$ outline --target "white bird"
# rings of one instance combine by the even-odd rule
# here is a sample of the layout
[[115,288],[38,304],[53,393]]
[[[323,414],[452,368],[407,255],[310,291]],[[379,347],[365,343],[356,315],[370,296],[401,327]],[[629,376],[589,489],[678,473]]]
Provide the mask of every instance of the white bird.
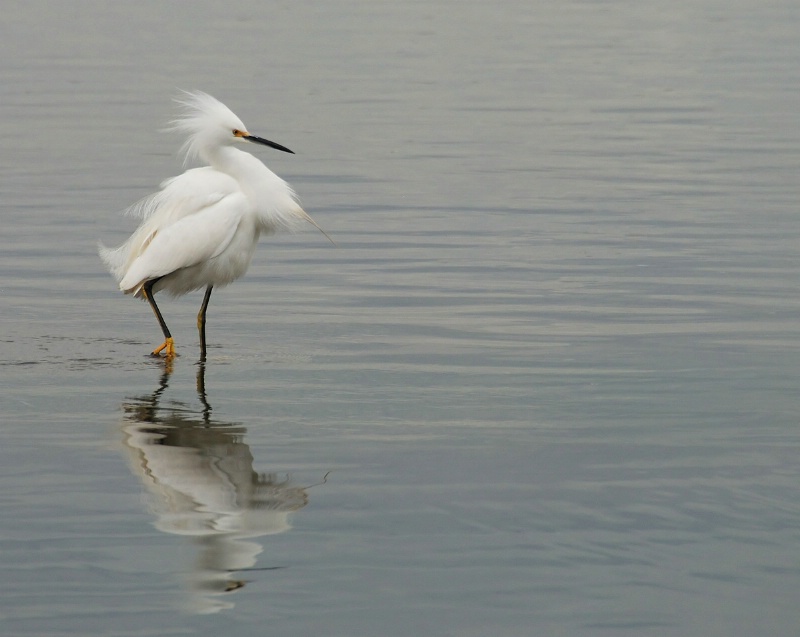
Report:
[[176,101],[184,107],[182,115],[172,123],[172,130],[188,134],[182,149],[188,161],[198,159],[208,165],[191,169],[162,183],[159,190],[130,207],[126,212],[142,218],[141,224],[127,241],[115,249],[99,246],[100,255],[124,292],[148,300],[164,334],[164,343],[152,352],[153,357],[164,353],[168,360],[175,356],[174,342],[153,295],[163,289],[175,297],[205,287],[205,294],[197,318],[202,360],[206,357],[206,312],[213,287],[227,285],[242,276],[248,268],[260,234],[292,228],[302,221],[311,223],[331,239],[301,207],[291,187],[252,155],[236,147],[243,142],[259,143],[288,153],[294,152],[284,146],[249,133],[240,119],[226,106],[210,95],[198,91],[186,93]]

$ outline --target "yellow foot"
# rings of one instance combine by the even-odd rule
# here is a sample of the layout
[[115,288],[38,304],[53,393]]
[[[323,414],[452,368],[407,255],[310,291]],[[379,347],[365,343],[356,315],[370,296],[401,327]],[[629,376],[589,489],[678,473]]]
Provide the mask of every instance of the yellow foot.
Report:
[[176,354],[174,345],[174,341],[172,337],[168,337],[162,345],[155,349],[151,354],[153,356],[159,356],[162,351],[164,351],[165,356],[168,360],[174,358]]

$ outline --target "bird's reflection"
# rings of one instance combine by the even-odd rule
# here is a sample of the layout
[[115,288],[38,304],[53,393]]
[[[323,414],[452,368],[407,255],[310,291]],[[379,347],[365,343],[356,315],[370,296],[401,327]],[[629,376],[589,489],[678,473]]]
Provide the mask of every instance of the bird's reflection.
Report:
[[194,612],[214,612],[234,606],[231,601],[221,599],[220,595],[242,588],[247,582],[234,574],[253,569],[262,546],[252,538],[285,532],[290,529],[289,514],[304,507],[308,501],[307,488],[292,485],[288,477],[256,473],[253,468],[253,456],[245,440],[246,429],[239,424],[218,422],[213,419],[205,388],[205,367],[201,362],[197,377],[197,390],[201,407],[195,410],[181,403],[160,404],[169,382],[170,369],[165,369],[157,389],[149,395],[127,400],[122,404],[124,444],[132,469],[148,490],[156,528],[166,533],[190,537],[197,548],[197,558],[188,578]]

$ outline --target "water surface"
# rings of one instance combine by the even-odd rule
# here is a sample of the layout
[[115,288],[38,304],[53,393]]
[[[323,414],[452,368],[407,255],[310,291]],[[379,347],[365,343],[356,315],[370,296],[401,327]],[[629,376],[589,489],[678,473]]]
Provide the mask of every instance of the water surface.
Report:
[[[0,25],[5,93],[0,109],[4,226],[0,242],[3,521],[0,525],[1,561],[10,587],[0,600],[0,618],[8,634],[45,636],[257,634],[308,635],[786,635],[796,633],[800,512],[798,492],[798,228],[798,6],[789,2],[680,2],[661,7],[632,2],[415,2],[365,5],[341,0],[336,3],[214,6],[17,3]],[[194,318],[202,295],[161,302],[181,354],[170,369],[146,356],[161,336],[147,306],[120,295],[96,255],[96,241],[122,242],[135,222],[116,213],[181,169],[177,139],[163,132],[177,87],[209,91],[232,107],[253,131],[295,149],[297,156],[255,151],[298,190],[306,208],[340,245],[334,249],[315,231],[264,240],[246,277],[211,298],[208,362],[198,366]]]

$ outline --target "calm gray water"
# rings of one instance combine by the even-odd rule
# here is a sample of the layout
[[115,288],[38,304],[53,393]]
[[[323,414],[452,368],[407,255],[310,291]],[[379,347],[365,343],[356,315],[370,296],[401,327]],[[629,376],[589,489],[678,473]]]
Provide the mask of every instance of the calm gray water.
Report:
[[[0,16],[2,175],[0,386],[2,401],[0,557],[4,583],[0,604],[2,634],[49,637],[204,635],[437,636],[795,635],[800,621],[799,356],[800,5],[793,1],[608,2],[548,1],[359,3],[338,0],[326,3],[12,2]],[[253,150],[297,189],[306,208],[340,245],[335,249],[313,230],[264,240],[245,279],[215,293],[209,313],[209,361],[200,367],[194,318],[202,295],[161,301],[181,354],[171,370],[146,356],[161,336],[148,306],[120,295],[96,255],[96,242],[120,243],[134,226],[118,212],[181,169],[177,138],[162,132],[177,88],[208,90],[232,107],[252,131],[288,145],[296,156]]]

